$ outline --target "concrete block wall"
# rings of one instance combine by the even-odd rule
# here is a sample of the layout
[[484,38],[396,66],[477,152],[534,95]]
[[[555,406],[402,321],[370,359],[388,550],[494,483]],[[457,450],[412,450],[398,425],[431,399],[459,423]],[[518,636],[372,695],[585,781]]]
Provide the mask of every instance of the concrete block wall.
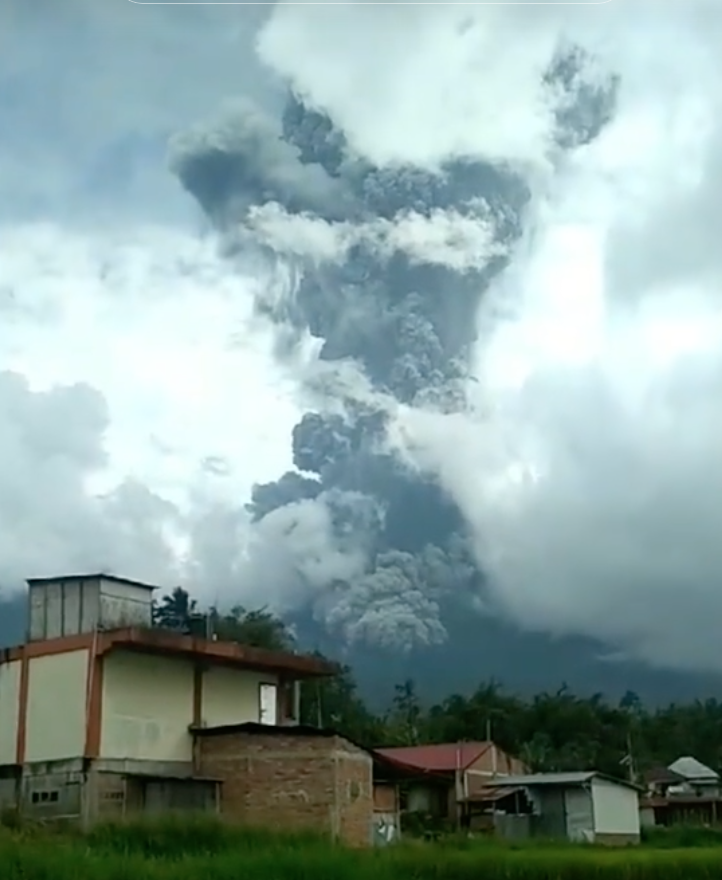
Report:
[[292,830],[315,830],[355,846],[368,846],[372,839],[373,805],[372,764],[370,755],[339,737],[273,733],[268,735],[243,732],[229,732],[221,734],[200,737],[200,770],[202,775],[222,779],[221,814],[228,819],[250,825]]
[[25,815],[40,820],[55,820],[60,819],[72,821],[80,820],[83,814],[84,795],[87,777],[80,760],[40,762],[25,765],[20,784],[20,808]]

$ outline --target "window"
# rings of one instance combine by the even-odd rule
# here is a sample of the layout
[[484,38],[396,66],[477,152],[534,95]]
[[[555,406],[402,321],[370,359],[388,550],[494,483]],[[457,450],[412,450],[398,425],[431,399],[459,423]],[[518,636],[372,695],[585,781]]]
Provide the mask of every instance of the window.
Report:
[[57,803],[59,800],[59,790],[42,790],[40,791],[33,791],[31,795],[31,803],[36,804]]

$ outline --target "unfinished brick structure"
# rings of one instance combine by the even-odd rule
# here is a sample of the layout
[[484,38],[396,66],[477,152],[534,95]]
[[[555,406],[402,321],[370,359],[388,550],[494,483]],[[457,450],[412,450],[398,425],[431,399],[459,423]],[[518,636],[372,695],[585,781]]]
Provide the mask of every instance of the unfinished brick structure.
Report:
[[272,727],[255,724],[196,729],[198,771],[204,776],[221,779],[221,813],[226,819],[253,826],[317,830],[352,846],[367,846],[372,843],[374,810],[373,795],[373,760],[371,754],[334,733],[307,727]]

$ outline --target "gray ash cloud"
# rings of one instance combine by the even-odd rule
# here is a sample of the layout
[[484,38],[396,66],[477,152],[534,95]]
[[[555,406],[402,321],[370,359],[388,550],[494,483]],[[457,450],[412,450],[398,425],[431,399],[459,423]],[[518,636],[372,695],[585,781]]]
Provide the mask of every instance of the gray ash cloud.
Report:
[[[509,251],[521,235],[529,192],[526,182],[513,169],[462,156],[433,170],[405,165],[378,168],[354,152],[329,117],[290,94],[281,119],[270,118],[245,100],[228,106],[217,118],[174,139],[171,165],[219,231],[240,246],[260,247],[270,261],[291,262],[298,280],[289,298],[257,303],[287,337],[289,327],[321,339],[320,359],[332,364],[352,360],[361,368],[374,389],[408,405],[431,399],[452,409],[463,403],[463,385],[477,333],[476,316],[485,288],[506,266]],[[460,511],[433,480],[422,478],[383,449],[385,414],[347,399],[343,414],[307,412],[292,432],[295,471],[281,475],[276,482],[255,487],[249,509],[262,540],[252,570],[288,583],[275,585],[349,641],[367,641],[402,647],[443,642],[448,608],[461,602],[472,607],[483,593],[484,574],[473,560]],[[615,89],[586,91],[573,75],[579,60],[570,55],[549,72],[550,90],[559,93],[559,141],[567,147],[591,139],[610,113]],[[290,255],[272,238],[254,239],[254,218],[280,219],[286,232],[308,227],[343,246],[319,260],[311,253]],[[486,252],[460,262],[454,254],[461,234],[487,229]],[[282,564],[264,566],[267,558],[295,545]],[[309,519],[328,532],[315,547]],[[336,553],[334,564],[324,565],[324,553]]]

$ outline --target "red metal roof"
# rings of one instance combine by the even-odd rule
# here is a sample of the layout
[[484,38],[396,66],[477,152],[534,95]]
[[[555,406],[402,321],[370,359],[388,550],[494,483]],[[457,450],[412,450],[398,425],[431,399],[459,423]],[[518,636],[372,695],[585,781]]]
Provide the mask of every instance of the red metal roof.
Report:
[[458,769],[466,769],[491,747],[493,743],[485,742],[468,742],[385,748],[375,749],[377,753],[393,761],[428,772],[452,772]]

